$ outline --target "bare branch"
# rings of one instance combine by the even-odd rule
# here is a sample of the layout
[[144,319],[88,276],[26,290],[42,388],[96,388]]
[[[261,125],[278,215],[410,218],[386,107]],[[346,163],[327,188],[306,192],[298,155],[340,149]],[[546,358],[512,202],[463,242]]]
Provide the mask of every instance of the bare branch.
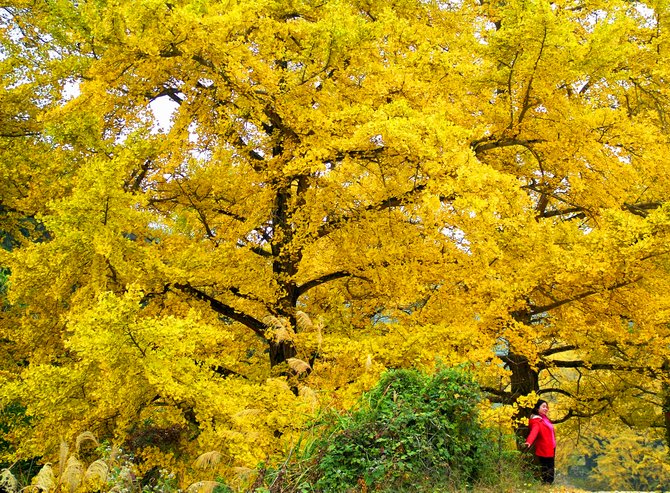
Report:
[[596,416],[600,414],[610,407],[609,401],[606,405],[592,412],[588,413],[571,409],[569,409],[566,415],[560,418],[553,420],[553,423],[556,424],[562,423],[574,417],[583,418],[591,418]]
[[253,246],[249,247],[250,251],[262,257],[267,258],[273,257],[273,254],[259,246]]
[[142,164],[140,168],[133,171],[128,179],[124,181],[124,190],[133,192],[137,192],[151,167],[152,163],[152,159],[146,159]]
[[567,391],[560,388],[546,388],[536,391],[537,395],[541,395],[549,393],[556,394],[560,394],[571,398],[575,398],[573,394]]
[[479,388],[481,390],[489,395],[488,400],[495,403],[508,404],[512,401],[514,395],[510,392],[485,386]]
[[517,123],[520,125],[526,113],[531,106],[530,101],[530,96],[535,73],[536,73],[539,62],[542,56],[546,41],[547,35],[547,28],[545,24],[543,32],[543,37],[541,41],[540,49],[534,64],[533,69],[531,74],[527,85],[521,110],[519,114]]
[[40,135],[40,133],[35,131],[17,131],[15,132],[8,132],[0,133],[0,138],[18,138],[36,136]]
[[196,212],[206,232],[208,238],[214,240],[216,236],[209,226],[207,219],[205,215],[202,211],[195,203],[190,194],[188,194],[182,185],[180,180],[176,180],[177,185],[188,200],[191,206]]
[[237,220],[235,221],[244,222],[247,220],[245,217],[224,209],[214,209],[213,211],[220,214],[231,218]]
[[583,207],[576,206],[564,209],[556,209],[548,211],[544,210],[536,217],[541,218],[547,218],[561,216],[571,215],[569,219],[585,219],[586,215]]
[[623,364],[611,363],[592,363],[581,360],[547,360],[538,364],[538,369],[542,370],[550,367],[567,368],[583,368],[588,370],[599,371],[633,372],[654,378],[661,377],[664,373],[662,369],[646,366],[631,366]]
[[180,96],[181,92],[179,89],[170,87],[164,87],[162,90],[155,94],[150,93],[146,93],[145,96],[150,102],[165,96],[169,97],[171,100],[180,105],[184,102],[184,98]]

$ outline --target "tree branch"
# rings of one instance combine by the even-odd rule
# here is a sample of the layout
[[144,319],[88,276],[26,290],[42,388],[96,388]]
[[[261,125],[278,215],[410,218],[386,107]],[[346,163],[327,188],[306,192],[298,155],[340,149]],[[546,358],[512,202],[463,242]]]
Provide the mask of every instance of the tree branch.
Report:
[[530,140],[511,138],[505,138],[494,140],[492,136],[486,138],[473,141],[470,145],[476,155],[481,154],[481,153],[492,149],[514,146],[519,146],[528,148],[534,144],[545,142],[547,141],[544,139],[528,139]]
[[535,74],[537,71],[538,66],[544,50],[547,36],[547,28],[545,24],[543,33],[543,37],[541,41],[540,49],[534,64],[533,69],[531,74],[527,85],[521,110],[518,116],[517,124],[521,124],[522,121],[526,113],[531,106],[530,101],[530,96],[534,79]]
[[222,376],[223,377],[234,376],[243,378],[243,379],[247,380],[247,377],[233,370],[218,365],[216,366],[210,366],[210,369],[215,373]]
[[213,211],[227,217],[234,219],[239,222],[245,222],[246,218],[244,217],[227,210],[223,209],[213,209]]
[[346,271],[337,271],[317,278],[309,281],[303,284],[297,288],[298,296],[300,296],[311,289],[327,282],[338,279],[351,276],[352,274]]
[[[530,314],[535,315],[547,312],[569,303],[580,300],[598,293],[603,292],[596,290],[587,291],[563,300],[559,300],[547,305],[531,307]],[[623,281],[612,286],[605,288],[603,291],[612,291],[635,283],[641,280],[641,276],[628,281]]]
[[480,390],[490,395],[488,396],[488,400],[494,403],[508,404],[512,401],[513,395],[511,392],[506,391],[489,387],[480,387]]
[[543,212],[536,217],[543,218],[547,218],[567,215],[572,214],[571,219],[579,218],[582,219],[586,217],[583,207],[572,207],[564,209],[555,209],[548,211],[541,211]]
[[[273,254],[259,246],[255,245],[253,246],[248,247],[252,253],[254,253],[264,258],[269,258],[273,257]],[[244,246],[248,246],[246,245],[241,245]]]
[[572,410],[574,409],[569,409],[566,415],[560,418],[553,420],[553,424],[559,424],[564,422],[574,417],[583,418],[591,418],[605,411],[610,405],[609,401],[608,404],[599,409],[590,413],[585,413],[580,411]]
[[553,348],[551,348],[540,353],[542,357],[543,356],[548,356],[559,353],[573,350],[578,349],[577,346],[571,345],[567,345],[569,346],[564,346]]
[[0,133],[0,138],[17,138],[37,136],[40,135],[40,132],[34,131],[18,131],[16,132],[6,132]]
[[645,366],[629,366],[621,364],[611,363],[591,363],[580,360],[547,360],[542,362],[537,366],[540,371],[551,367],[564,368],[584,368],[588,370],[601,371],[599,370],[608,371],[635,372],[646,376],[650,376],[655,378],[663,374],[662,369]]
[[258,336],[266,340],[265,333],[267,326],[262,322],[251,316],[241,312],[195,288],[188,283],[176,283],[172,285],[177,289],[199,300],[207,302],[214,311],[231,319],[238,322],[252,330]]
[[155,94],[150,93],[146,93],[145,96],[150,102],[152,102],[162,97],[167,96],[179,105],[181,105],[185,100],[179,95],[180,93],[179,89],[170,87],[164,87],[161,91]]
[[649,211],[657,209],[661,207],[664,203],[659,201],[659,202],[638,203],[634,204],[624,203],[622,207],[623,208],[636,215],[643,217],[647,217]]
[[[424,183],[416,186],[411,190],[397,197],[390,197],[376,204],[370,204],[362,209],[359,214],[367,212],[376,212],[404,205],[410,202],[414,196],[425,190],[426,186]],[[317,237],[324,237],[351,221],[355,219],[355,215],[347,215],[339,217],[335,217],[330,221],[326,221],[318,230]],[[443,201],[452,200],[454,197],[439,197]]]
[[248,293],[243,293],[239,288],[235,287],[231,287],[227,289],[234,295],[240,298],[250,301],[258,302],[259,303],[264,304],[264,301],[253,295]]

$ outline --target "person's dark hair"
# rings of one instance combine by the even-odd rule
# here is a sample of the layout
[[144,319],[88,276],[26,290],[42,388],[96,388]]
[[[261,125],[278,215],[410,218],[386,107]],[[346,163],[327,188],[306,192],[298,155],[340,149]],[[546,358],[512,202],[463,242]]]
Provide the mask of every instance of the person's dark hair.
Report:
[[535,405],[532,409],[532,413],[535,414],[539,414],[539,409],[542,404],[546,403],[548,402],[542,399],[539,399]]

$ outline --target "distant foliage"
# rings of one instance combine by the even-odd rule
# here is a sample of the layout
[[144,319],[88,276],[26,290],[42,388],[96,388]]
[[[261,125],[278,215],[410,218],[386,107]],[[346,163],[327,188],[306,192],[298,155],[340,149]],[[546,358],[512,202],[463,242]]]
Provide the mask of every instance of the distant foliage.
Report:
[[626,430],[616,436],[605,441],[602,453],[597,459],[597,467],[593,472],[590,478],[598,488],[609,490],[630,490],[651,491],[667,489],[670,484],[670,468],[668,447],[664,445],[660,439],[652,433],[633,430]]

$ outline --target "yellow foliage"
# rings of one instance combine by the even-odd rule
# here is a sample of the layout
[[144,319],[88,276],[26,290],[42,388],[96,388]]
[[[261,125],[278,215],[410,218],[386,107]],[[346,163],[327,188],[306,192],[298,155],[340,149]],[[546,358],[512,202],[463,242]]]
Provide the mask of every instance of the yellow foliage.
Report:
[[493,406],[488,402],[484,402],[481,407],[480,414],[481,419],[485,427],[494,430],[500,430],[502,433],[511,434],[514,427],[513,419],[518,411],[514,406]]
[[597,460],[598,465],[593,477],[603,488],[622,490],[651,490],[666,486],[670,477],[670,465],[667,460],[669,447],[658,444],[658,437],[654,437],[652,433],[627,430],[619,435],[611,438],[602,451],[602,455]]
[[[0,23],[0,142],[1,322],[0,405],[20,404],[30,425],[16,422],[9,435],[13,458],[40,456],[55,462],[62,436],[79,450],[86,429],[135,451],[146,467],[169,466],[180,472],[180,485],[196,484],[195,459],[214,449],[223,478],[279,457],[319,406],[349,406],[388,368],[464,364],[509,404],[485,418],[503,424],[515,397],[527,394],[516,406],[530,404],[535,383],[557,388],[557,412],[588,414],[585,403],[604,402],[621,414],[650,422],[654,416],[632,390],[660,397],[670,357],[669,269],[670,171],[668,164],[669,53],[667,4],[654,2],[643,9],[624,0],[579,4],[562,1],[451,2],[326,0],[322,2],[210,1],[31,2],[7,0]],[[651,376],[642,383],[618,376],[621,368]],[[82,471],[71,464],[72,480]],[[527,366],[509,364],[514,356]]]

